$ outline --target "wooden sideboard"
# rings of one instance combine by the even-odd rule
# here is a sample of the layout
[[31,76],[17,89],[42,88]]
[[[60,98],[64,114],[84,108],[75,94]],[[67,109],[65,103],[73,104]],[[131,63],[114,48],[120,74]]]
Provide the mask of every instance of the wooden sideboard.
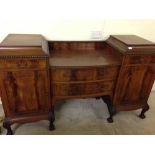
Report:
[[0,91],[5,115],[5,119],[3,125],[7,130],[7,134],[13,134],[10,126],[14,123],[32,122],[39,120],[46,119],[50,121],[49,129],[51,130],[55,129],[53,123],[55,119],[54,114],[54,106],[59,100],[63,100],[75,98],[102,98],[107,105],[110,116],[107,120],[109,122],[113,122],[113,115],[120,111],[134,110],[141,108],[140,118],[145,118],[144,113],[149,109],[148,98],[155,79],[155,44],[149,41],[134,35],[113,35],[104,41],[47,41],[40,35],[11,34],[7,36],[0,46]]

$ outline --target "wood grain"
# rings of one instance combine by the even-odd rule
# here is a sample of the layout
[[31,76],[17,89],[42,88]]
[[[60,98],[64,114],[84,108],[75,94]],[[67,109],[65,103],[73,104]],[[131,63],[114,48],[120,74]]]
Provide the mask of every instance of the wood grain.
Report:
[[7,129],[8,134],[12,134],[11,125],[14,123],[22,123],[31,122],[44,119],[49,119],[50,123],[49,130],[54,129],[53,123],[55,119],[53,107],[58,100],[77,98],[102,97],[106,102],[110,116],[108,119],[109,122],[113,122],[112,118],[115,112],[131,110],[142,108],[142,111],[140,115],[141,118],[145,118],[144,114],[149,108],[147,103],[155,78],[155,44],[147,40],[134,35],[112,35],[105,41],[51,41],[47,42],[41,35],[24,35],[10,34],[0,45],[0,92],[2,99],[5,114],[5,118],[3,126]]
[[51,110],[52,104],[51,106],[50,92],[49,69],[48,53],[48,49],[45,51],[48,44],[46,40],[40,35],[19,35],[13,34],[7,36],[5,40],[1,43],[0,48],[0,92],[3,106],[5,114],[5,117],[3,125],[7,130],[7,134],[13,134],[10,126],[14,123],[31,122],[45,119],[48,120],[53,121],[53,115],[48,115],[53,112]]

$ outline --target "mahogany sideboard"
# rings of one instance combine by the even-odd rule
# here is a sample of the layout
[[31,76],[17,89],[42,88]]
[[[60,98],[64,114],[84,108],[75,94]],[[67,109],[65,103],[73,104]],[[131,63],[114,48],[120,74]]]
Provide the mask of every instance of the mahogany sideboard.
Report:
[[54,127],[53,123],[55,119],[54,112],[54,105],[60,100],[64,100],[74,98],[102,98],[107,105],[110,116],[107,120],[109,122],[113,122],[113,115],[120,111],[125,111],[139,109],[141,108],[140,118],[145,118],[144,113],[150,108],[147,102],[155,79],[155,43],[134,35],[111,35],[106,41],[47,41],[42,35],[18,34],[10,34],[4,39],[0,45],[0,93],[5,114],[5,118],[2,126],[7,129],[7,134],[14,134],[10,126],[14,123],[23,123],[41,120],[50,120],[49,129],[53,131]]

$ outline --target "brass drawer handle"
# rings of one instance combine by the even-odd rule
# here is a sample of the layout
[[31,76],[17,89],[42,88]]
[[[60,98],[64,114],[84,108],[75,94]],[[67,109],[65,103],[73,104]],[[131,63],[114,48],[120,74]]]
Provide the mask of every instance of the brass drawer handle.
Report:
[[17,65],[18,68],[26,68],[27,67],[27,63],[25,62],[18,62]]

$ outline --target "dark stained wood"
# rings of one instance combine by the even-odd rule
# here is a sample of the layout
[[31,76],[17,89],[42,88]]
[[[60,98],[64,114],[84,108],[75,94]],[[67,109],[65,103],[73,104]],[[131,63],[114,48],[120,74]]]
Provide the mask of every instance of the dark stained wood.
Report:
[[110,79],[111,81],[113,79],[114,81],[117,77],[119,72],[119,68],[121,68],[116,66],[110,67],[105,66],[107,67],[97,68],[96,71],[96,80]]
[[[51,72],[51,76],[53,96],[53,104],[57,100],[62,99],[77,98],[99,96],[99,94],[108,98],[108,103],[113,105],[109,107],[114,107],[108,112],[111,112],[113,108],[119,111],[133,110],[143,108],[142,115],[147,111],[147,102],[154,80],[154,69],[155,44],[137,36],[133,35],[114,35],[104,42],[81,42],[61,41],[49,42],[50,52],[51,56],[50,60]],[[101,91],[97,86],[98,83],[101,87],[105,81],[109,83],[111,81],[113,84],[111,92],[106,87],[106,91]],[[109,117],[108,121],[111,122],[113,113]],[[94,86],[92,90],[91,87],[92,82]],[[87,84],[90,89],[86,90]],[[95,93],[96,87],[99,92]],[[150,68],[151,64],[153,66]]]
[[95,69],[87,68],[76,69],[72,68],[74,69],[66,68],[55,68],[53,69],[52,67],[51,72],[51,77],[53,82],[64,82],[75,81],[73,82],[80,81],[91,81],[95,80]]
[[77,50],[75,51],[88,50],[93,50],[91,51],[97,50],[104,49],[106,44],[102,41],[49,41],[49,50],[52,51],[72,51],[70,52]]
[[135,55],[133,56],[129,56],[125,58],[127,59],[124,59],[123,64],[124,65],[141,65],[150,63],[150,58],[152,57],[148,56],[139,56]]
[[45,39],[42,35],[32,34],[10,34],[1,42],[0,46],[1,50],[0,51],[0,57],[4,55],[13,56],[29,55],[30,56],[41,55],[45,55],[45,56],[49,54],[48,45]]
[[8,70],[8,71],[13,70],[17,70],[17,71],[25,69],[24,70],[34,69],[35,70],[46,69],[47,65],[47,61],[44,59],[29,58],[29,59],[24,58],[20,59],[22,58],[16,58],[12,59],[8,58],[9,59],[0,59],[0,69],[5,70],[5,71]]
[[36,46],[34,47],[38,46],[40,47],[42,43],[43,36],[38,34],[33,35],[35,34],[9,34],[1,43],[0,45],[3,47],[21,47],[25,46],[27,47]]
[[107,121],[110,123],[114,122],[113,121],[113,115],[116,114],[116,111],[112,101],[112,97],[107,95],[103,95],[105,96],[102,96],[102,100],[107,104],[109,115],[110,113],[110,117],[107,118]]
[[5,119],[3,125],[7,130],[7,134],[14,134],[10,127],[14,123],[23,123],[46,119],[50,121],[49,126],[50,131],[55,129],[53,123],[55,119],[54,112],[54,106],[58,100],[77,98],[87,98],[92,97],[97,98],[101,97],[106,102],[110,116],[107,120],[109,122],[113,122],[113,116],[116,112],[121,111],[135,110],[141,108],[142,110],[139,116],[141,119],[145,118],[145,112],[150,109],[147,102],[155,79],[155,44],[149,41],[134,35],[112,35],[105,41],[51,41],[47,42],[41,35],[26,35],[10,34],[0,45],[0,92],[2,99],[5,115]]
[[41,56],[47,56],[42,52],[41,48],[35,47],[20,47],[22,48],[18,47],[11,47],[13,48],[9,47],[1,47],[0,56],[1,58],[5,58],[6,56],[11,57],[16,57],[16,58],[21,56],[22,55],[26,57],[30,57],[32,53],[33,56],[43,55]]
[[[142,51],[137,53],[133,55],[123,53],[124,56],[122,64],[117,82],[113,100],[113,102],[117,111],[121,111],[132,110],[140,108],[143,108],[141,115],[141,118],[144,117],[144,113],[148,110],[147,102],[155,79],[155,65],[154,61],[155,51],[151,53],[150,52],[146,53]],[[136,42],[140,48],[141,45],[140,51],[144,45],[144,42],[147,46],[147,48],[151,48],[155,45],[153,43],[145,41],[140,38],[138,41],[138,39],[133,42],[133,45],[136,45]],[[130,36],[128,39],[129,39],[128,44],[127,44],[127,40],[125,40],[127,45],[130,43],[131,44],[133,38],[133,41],[135,37],[133,37],[130,41]],[[118,38],[120,39],[122,37],[123,40],[124,36],[119,36]],[[145,48],[144,51],[146,50]]]
[[64,83],[63,84],[61,83],[53,84],[54,89],[54,93],[53,95],[57,97],[58,96],[74,96],[87,95],[94,94],[92,95],[97,94],[103,94],[101,93],[105,94],[105,92],[107,92],[112,91],[114,86],[114,82],[112,81],[105,81],[101,82],[96,82],[80,83],[70,83],[72,84]]
[[50,54],[50,63],[51,73],[50,77],[52,84],[52,101],[54,105],[58,100],[76,98],[86,98],[93,97],[102,96],[106,95],[112,98],[115,86],[119,71],[122,61],[122,55],[118,52],[112,47],[110,47],[107,43],[103,42],[81,41],[56,41],[52,42],[49,42]]
[[[119,76],[119,80],[117,84],[120,86],[116,88],[117,93],[115,93],[114,102],[117,105],[122,104],[131,104],[131,107],[136,101],[137,103],[142,101],[142,104],[144,104],[141,97],[141,92],[143,88],[143,80],[147,70],[147,66],[136,66],[130,67],[131,66],[127,67],[123,67]],[[129,102],[130,100],[130,103]]]
[[151,62],[149,63],[154,64],[155,64],[155,55],[152,55],[151,58]]
[[5,115],[5,119],[3,125],[7,130],[7,134],[13,134],[10,126],[14,123],[18,123],[22,122],[23,123],[45,119],[50,121],[54,118],[49,116],[52,112],[49,112],[52,107],[51,103],[50,94],[49,68],[48,51],[44,51],[46,46],[48,45],[41,35],[8,35],[8,37],[4,40],[0,46],[0,92],[4,109]]
[[134,35],[112,35],[112,37],[120,41],[128,46],[136,46],[134,45],[138,46],[136,45],[144,46],[142,45],[149,46],[155,45],[155,43],[152,42],[141,37]]
[[71,68],[57,68],[51,69],[51,77],[53,82],[67,82],[88,81],[106,80],[112,80],[116,78],[118,74],[119,68],[120,67],[115,66],[105,67],[93,68],[95,67],[89,68],[91,67],[87,68],[84,67],[79,69],[77,68],[69,69]]
[[98,66],[96,67],[105,66],[116,66],[121,64],[120,59],[119,59],[113,55],[109,54],[108,55],[108,51],[100,50],[92,50],[88,51],[86,50],[83,50],[79,51],[52,51],[51,54],[50,61],[50,65],[53,67],[93,67]]
[[52,66],[52,68],[57,67],[93,67],[98,66],[96,67],[111,65],[111,66],[114,65],[121,65],[121,59],[122,61],[121,55],[116,52],[116,50],[112,48],[106,43],[102,41],[95,42],[91,41],[59,41],[55,42],[49,42],[50,56],[50,66]]
[[106,41],[106,43],[113,47],[114,48],[118,50],[118,52],[119,52],[125,55],[139,55],[144,54],[142,55],[150,54],[154,54],[155,48],[155,43],[153,43],[149,41],[134,35],[111,35]]

